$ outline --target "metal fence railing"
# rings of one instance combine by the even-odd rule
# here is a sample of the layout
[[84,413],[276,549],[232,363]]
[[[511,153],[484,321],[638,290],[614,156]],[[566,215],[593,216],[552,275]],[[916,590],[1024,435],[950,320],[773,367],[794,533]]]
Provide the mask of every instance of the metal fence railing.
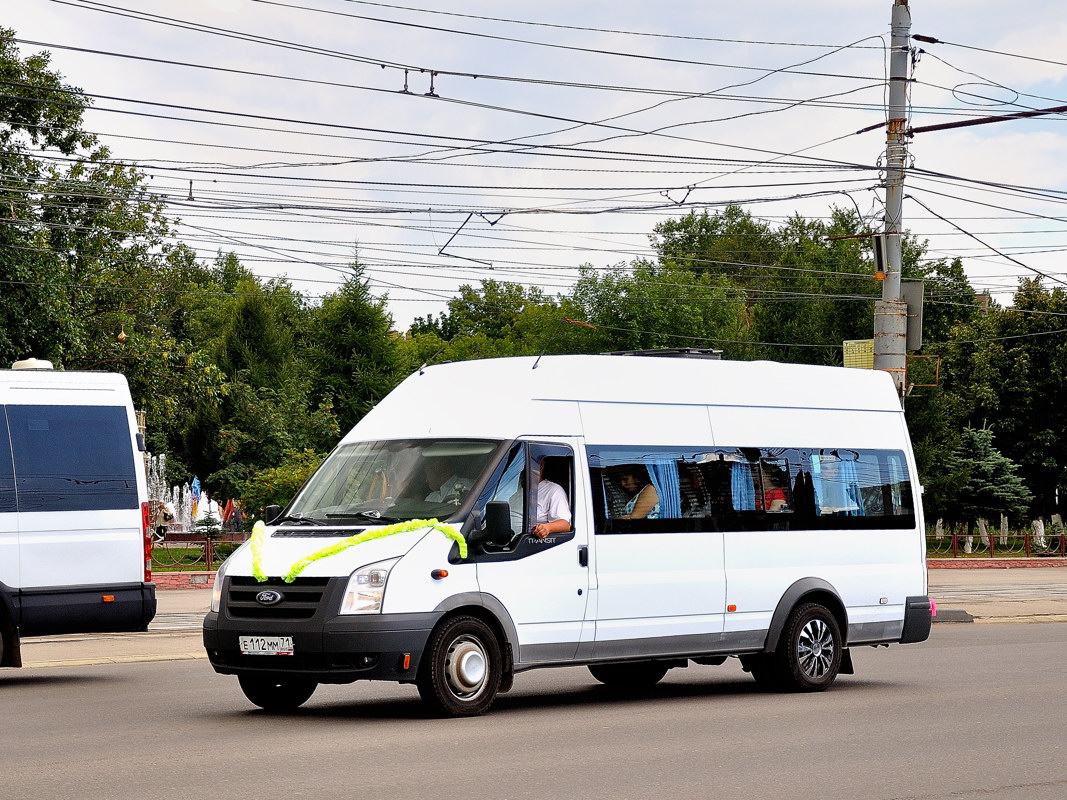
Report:
[[161,571],[212,571],[238,546],[248,538],[248,533],[219,533],[207,534],[196,532],[168,532],[162,541],[155,541],[152,550],[153,569]]
[[927,553],[928,558],[965,558],[982,557],[991,558],[1034,557],[1067,557],[1067,536],[1055,533],[1039,535],[1030,530],[1007,531],[991,530],[986,534],[958,532],[945,532],[940,534],[930,531],[926,535]]

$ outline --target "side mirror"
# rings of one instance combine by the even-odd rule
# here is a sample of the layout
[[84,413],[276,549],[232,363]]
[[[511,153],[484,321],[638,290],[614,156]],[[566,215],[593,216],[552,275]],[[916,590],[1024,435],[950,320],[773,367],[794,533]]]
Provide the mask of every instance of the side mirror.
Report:
[[511,508],[509,503],[505,501],[490,501],[485,507],[485,528],[483,541],[500,546],[506,545],[510,542],[513,535],[511,528]]
[[271,524],[281,515],[281,506],[273,504],[267,506],[264,511],[264,520],[266,524]]

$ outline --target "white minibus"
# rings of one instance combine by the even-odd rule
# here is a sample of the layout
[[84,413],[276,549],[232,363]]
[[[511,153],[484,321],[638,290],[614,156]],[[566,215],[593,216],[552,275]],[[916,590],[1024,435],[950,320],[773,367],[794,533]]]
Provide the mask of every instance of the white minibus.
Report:
[[267,710],[295,709],[310,697],[317,685],[370,679],[413,683],[434,713],[456,716],[482,714],[522,670],[585,664],[596,680],[620,688],[650,686],[676,667],[721,664],[733,656],[763,687],[818,692],[852,669],[851,647],[925,641],[931,626],[919,485],[904,417],[890,377],[882,372],[773,363],[611,354],[505,358],[426,366],[405,380],[346,435],[282,514],[275,509],[219,571],[204,628],[205,647],[216,672],[237,676],[247,699]]
[[151,544],[143,447],[126,379],[119,374],[52,370],[48,361],[28,360],[0,373],[0,666],[21,667],[20,637],[51,634],[145,630],[155,613],[156,599],[150,572]]

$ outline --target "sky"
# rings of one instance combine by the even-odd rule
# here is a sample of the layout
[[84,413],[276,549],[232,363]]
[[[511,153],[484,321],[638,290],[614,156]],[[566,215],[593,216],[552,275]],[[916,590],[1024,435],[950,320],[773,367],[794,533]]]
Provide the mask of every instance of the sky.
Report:
[[[550,295],[568,291],[583,264],[598,270],[654,256],[649,236],[659,221],[736,205],[776,226],[794,214],[821,219],[834,207],[857,210],[874,232],[882,229],[885,193],[882,188],[891,0],[707,2],[407,0],[374,3],[355,0],[22,0],[6,3],[0,25],[16,30],[22,55],[48,50],[53,68],[92,98],[84,123],[121,160],[142,170],[174,222],[172,235],[210,262],[219,251],[233,252],[257,276],[286,278],[313,300],[339,287],[357,258],[374,293],[385,296],[398,330],[417,317],[441,313],[460,286],[488,279],[534,285]],[[903,226],[928,244],[928,258],[960,258],[973,286],[1007,305],[1020,277],[1042,275],[1047,287],[1067,285],[1062,254],[1067,245],[1067,131],[1063,114],[919,134],[910,139]],[[910,128],[1067,104],[1067,20],[1061,0],[911,0],[912,31],[942,43],[914,43],[909,123]]]

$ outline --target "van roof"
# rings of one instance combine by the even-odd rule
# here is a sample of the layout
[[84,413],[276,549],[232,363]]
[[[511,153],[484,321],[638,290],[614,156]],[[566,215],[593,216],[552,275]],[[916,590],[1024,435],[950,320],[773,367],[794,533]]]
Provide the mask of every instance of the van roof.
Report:
[[857,410],[902,413],[891,376],[880,371],[759,361],[755,362],[618,355],[561,355],[473,360],[424,367],[406,379],[359,423],[349,438],[392,438],[417,435],[458,435],[457,431],[468,430],[470,435],[507,436],[518,427],[545,433],[555,427],[564,436],[581,423],[567,423],[581,405],[592,403],[657,404],[676,406],[725,406]]

